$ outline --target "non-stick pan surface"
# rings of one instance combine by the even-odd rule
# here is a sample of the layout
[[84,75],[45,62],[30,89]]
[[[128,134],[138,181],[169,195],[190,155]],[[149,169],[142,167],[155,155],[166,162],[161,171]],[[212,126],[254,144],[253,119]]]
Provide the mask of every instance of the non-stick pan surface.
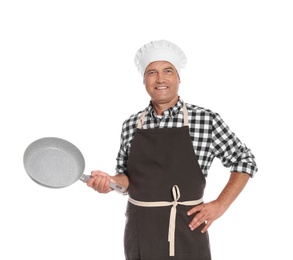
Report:
[[25,151],[23,159],[25,169],[28,174],[33,180],[42,185],[53,188],[60,188],[68,186],[72,184],[80,178],[84,171],[85,167],[85,161],[83,155],[76,146],[66,140],[54,137],[46,137],[37,140],[30,144]]

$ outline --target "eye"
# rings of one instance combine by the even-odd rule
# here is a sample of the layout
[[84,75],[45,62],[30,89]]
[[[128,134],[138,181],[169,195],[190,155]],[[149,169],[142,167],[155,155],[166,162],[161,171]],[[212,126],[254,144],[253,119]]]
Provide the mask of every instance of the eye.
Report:
[[168,74],[173,74],[174,70],[170,68],[166,69],[165,68],[165,73]]
[[156,71],[154,70],[149,70],[151,71],[147,71],[146,75],[147,75],[151,76],[156,74]]

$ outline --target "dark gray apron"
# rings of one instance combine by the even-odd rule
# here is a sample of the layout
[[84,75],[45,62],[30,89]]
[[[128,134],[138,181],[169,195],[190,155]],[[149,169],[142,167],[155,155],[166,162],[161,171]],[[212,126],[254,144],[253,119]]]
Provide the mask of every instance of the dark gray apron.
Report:
[[[184,104],[184,127],[176,128],[137,129],[131,147],[128,163],[128,176],[130,180],[130,185],[128,190],[129,198],[126,214],[126,221],[124,237],[125,254],[126,260],[165,260],[169,259],[186,260],[211,260],[208,232],[202,234],[201,230],[204,224],[192,232],[188,226],[194,216],[187,216],[187,211],[196,205],[202,203],[202,199],[206,182],[198,163],[189,134],[187,111]],[[139,125],[143,125],[143,117]]]

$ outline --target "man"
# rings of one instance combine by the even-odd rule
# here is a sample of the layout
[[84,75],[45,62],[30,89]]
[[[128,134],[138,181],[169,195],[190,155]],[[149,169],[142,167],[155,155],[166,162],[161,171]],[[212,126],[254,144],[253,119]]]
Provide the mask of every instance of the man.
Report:
[[[182,50],[178,46],[168,41],[162,40],[148,43],[138,50],[135,59],[135,64],[142,75],[146,90],[151,98],[150,104],[146,109],[131,116],[123,123],[121,138],[121,144],[117,159],[116,175],[112,176],[102,171],[92,171],[92,177],[88,182],[88,186],[103,194],[112,190],[108,184],[112,181],[126,188],[129,196],[126,214],[127,218],[124,237],[125,254],[126,260],[162,260],[169,259],[192,260],[211,260],[211,255],[207,230],[213,222],[223,214],[237,197],[245,186],[251,176],[252,178],[257,170],[253,154],[235,135],[228,127],[217,113],[197,106],[185,103],[178,93],[180,81],[180,69],[186,65],[186,58]],[[226,186],[215,200],[208,202],[203,202],[203,196],[209,167],[215,157],[219,158],[225,167],[230,167],[231,174]]]

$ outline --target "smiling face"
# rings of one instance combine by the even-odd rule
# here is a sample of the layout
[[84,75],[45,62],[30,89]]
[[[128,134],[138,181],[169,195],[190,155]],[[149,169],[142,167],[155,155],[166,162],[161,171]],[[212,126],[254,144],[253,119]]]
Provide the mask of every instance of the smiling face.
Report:
[[175,105],[178,100],[178,94],[180,79],[176,69],[171,63],[164,61],[157,61],[150,63],[147,67],[145,71],[144,78],[144,84],[148,93],[151,98],[153,106],[158,115],[162,114],[164,110],[165,110]]

